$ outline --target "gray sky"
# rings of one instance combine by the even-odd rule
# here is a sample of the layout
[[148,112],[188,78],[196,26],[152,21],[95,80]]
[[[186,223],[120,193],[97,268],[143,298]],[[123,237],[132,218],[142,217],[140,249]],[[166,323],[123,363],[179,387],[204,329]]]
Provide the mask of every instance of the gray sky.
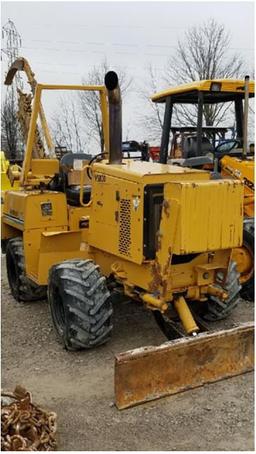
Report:
[[[133,77],[137,87],[145,87],[146,67],[148,63],[152,63],[160,77],[168,58],[173,53],[178,39],[182,38],[188,27],[199,24],[209,18],[213,18],[224,25],[231,35],[231,51],[240,53],[246,62],[247,72],[251,72],[253,67],[254,49],[254,3],[245,1],[237,2],[98,2],[55,2],[2,2],[2,26],[10,18],[15,24],[22,38],[21,55],[28,59],[36,75],[38,81],[53,83],[80,83],[83,75],[106,57],[112,68],[118,71],[120,67]],[[124,137],[129,130],[129,138],[142,140],[146,137],[136,123],[136,111],[145,107],[132,95],[124,101]],[[53,106],[52,102],[48,102],[48,109],[52,110]],[[1,71],[6,71],[5,60]]]

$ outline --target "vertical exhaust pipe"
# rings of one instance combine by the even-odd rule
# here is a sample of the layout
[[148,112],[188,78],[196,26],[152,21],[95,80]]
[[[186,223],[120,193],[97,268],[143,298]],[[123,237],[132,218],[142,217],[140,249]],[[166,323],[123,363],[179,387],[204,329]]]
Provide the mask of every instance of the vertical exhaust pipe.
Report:
[[249,102],[249,76],[247,76],[249,75],[245,76],[245,89],[244,106],[244,110],[243,129],[243,157],[245,160],[247,155],[248,141],[248,122]]
[[108,96],[109,112],[109,164],[122,164],[122,108],[121,93],[117,74],[113,71],[109,71],[105,76],[105,84],[107,91]]

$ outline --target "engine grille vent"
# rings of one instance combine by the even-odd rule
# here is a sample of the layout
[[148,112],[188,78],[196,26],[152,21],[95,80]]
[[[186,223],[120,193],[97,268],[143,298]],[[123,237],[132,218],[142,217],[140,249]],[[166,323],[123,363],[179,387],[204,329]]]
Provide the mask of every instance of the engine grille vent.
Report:
[[119,234],[119,253],[123,255],[130,256],[131,238],[131,201],[127,199],[121,199],[120,202],[120,211]]

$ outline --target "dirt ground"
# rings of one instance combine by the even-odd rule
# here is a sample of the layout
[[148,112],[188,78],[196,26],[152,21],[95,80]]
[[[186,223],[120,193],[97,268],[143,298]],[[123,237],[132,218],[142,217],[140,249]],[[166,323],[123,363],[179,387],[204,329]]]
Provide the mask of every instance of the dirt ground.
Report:
[[[34,400],[43,407],[58,412],[58,450],[84,450],[88,451],[119,450],[170,451],[175,450],[204,451],[233,450],[246,451],[254,449],[254,413],[253,409],[254,383],[253,372],[122,411],[118,411],[113,404],[113,367],[115,354],[136,347],[148,345],[157,345],[166,340],[157,327],[151,314],[135,303],[125,302],[115,307],[114,332],[111,341],[106,345],[91,351],[67,352],[56,340],[46,302],[19,304],[11,296],[6,279],[5,259],[2,255],[2,388],[13,390],[16,384],[21,384],[32,392]],[[234,322],[252,320],[253,316],[253,304],[242,300],[227,323],[231,326]]]

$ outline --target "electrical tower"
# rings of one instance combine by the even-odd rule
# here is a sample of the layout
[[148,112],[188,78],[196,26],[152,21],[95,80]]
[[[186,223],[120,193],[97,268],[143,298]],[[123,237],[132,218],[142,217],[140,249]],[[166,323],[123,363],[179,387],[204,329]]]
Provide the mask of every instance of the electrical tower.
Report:
[[[15,160],[22,151],[22,143],[17,115],[17,90],[23,90],[23,82],[20,73],[17,71],[14,82],[11,86],[7,86],[3,98],[1,113],[1,144],[2,148],[5,152],[7,157],[12,160]],[[19,57],[22,44],[21,37],[17,30],[13,21],[8,19],[7,23],[2,28],[2,39],[1,60],[5,62],[6,68],[8,70],[14,61]]]
[[8,18],[8,22],[3,26],[2,27],[2,39],[5,43],[5,46],[2,47],[1,52],[7,55],[8,60],[9,64],[12,64],[14,60],[18,57],[19,53],[19,50],[22,44],[21,37],[16,28],[14,22],[9,19]]
[[[8,69],[11,65],[19,56],[22,43],[21,37],[17,30],[16,26],[12,20],[8,19],[7,23],[2,27],[2,43],[1,56],[1,60],[3,60],[3,56],[6,56],[7,64]],[[15,79],[16,87],[22,89],[22,79],[18,71],[17,73]]]

